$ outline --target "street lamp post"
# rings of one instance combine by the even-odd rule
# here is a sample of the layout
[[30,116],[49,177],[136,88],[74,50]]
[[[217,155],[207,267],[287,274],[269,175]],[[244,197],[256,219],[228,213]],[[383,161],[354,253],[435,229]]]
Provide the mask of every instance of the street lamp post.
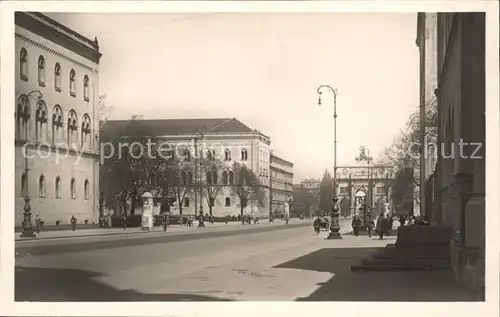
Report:
[[365,226],[366,225],[367,213],[371,214],[372,202],[372,198],[373,194],[372,193],[371,170],[370,165],[373,160],[373,158],[370,154],[370,152],[368,148],[364,146],[360,147],[360,154],[354,159],[358,162],[366,161],[368,165],[368,196],[366,201],[365,210],[363,217],[363,226]]
[[[203,194],[202,181],[203,173],[202,158],[203,154],[202,145],[200,144],[198,145],[199,157],[200,171],[199,175],[200,179],[199,198],[200,198],[199,213],[199,218],[198,227],[205,227],[204,223],[203,206]],[[201,142],[203,140],[204,136],[203,132],[200,130],[198,130],[197,134],[198,138]]]
[[319,96],[318,101],[318,105],[321,105],[321,97],[323,88],[329,89],[333,94],[334,98],[333,103],[334,116],[333,114],[334,122],[333,126],[334,130],[334,159],[333,182],[333,198],[331,210],[331,217],[330,232],[327,239],[343,239],[340,233],[339,216],[339,210],[337,194],[337,183],[336,179],[337,175],[337,155],[336,122],[337,118],[336,105],[337,90],[328,85],[320,85],[317,90]]
[[[36,237],[33,229],[31,215],[32,215],[31,210],[29,194],[29,186],[28,175],[29,171],[28,160],[28,152],[27,154],[28,147],[26,142],[24,155],[25,157],[25,180],[24,178],[25,186],[25,194],[24,201],[25,201],[23,217],[23,231],[20,237]],[[34,90],[26,94],[24,94],[19,97],[19,99],[23,104],[27,106],[23,110],[23,116],[25,132],[25,141],[28,142],[28,121],[30,117],[30,97],[34,96],[34,100],[39,100],[43,97],[41,92],[38,90]]]

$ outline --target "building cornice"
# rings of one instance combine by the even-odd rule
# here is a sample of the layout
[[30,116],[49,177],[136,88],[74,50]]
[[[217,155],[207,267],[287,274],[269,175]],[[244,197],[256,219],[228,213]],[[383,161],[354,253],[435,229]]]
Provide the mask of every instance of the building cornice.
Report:
[[88,66],[76,60],[50,48],[38,42],[26,37],[23,35],[16,32],[15,36],[21,39],[27,43],[34,46],[39,48],[45,51],[53,54],[59,57],[88,70],[97,74],[98,70]]
[[74,31],[38,12],[15,12],[15,24],[54,43],[59,45],[97,64],[98,64],[102,54],[100,53],[97,41],[92,41]]
[[273,161],[273,159],[277,159],[276,160],[289,165],[292,167],[295,165],[292,162],[285,160],[282,158],[272,153],[271,154],[271,164]]

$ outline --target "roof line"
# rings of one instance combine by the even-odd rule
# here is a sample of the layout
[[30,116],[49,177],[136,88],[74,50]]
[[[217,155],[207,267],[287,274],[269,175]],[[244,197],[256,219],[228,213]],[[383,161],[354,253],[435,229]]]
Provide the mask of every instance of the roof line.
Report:
[[225,121],[209,129],[207,132],[210,132],[215,129],[220,127],[220,126],[224,125],[229,122],[233,120],[235,118],[231,118],[229,119],[228,119]]

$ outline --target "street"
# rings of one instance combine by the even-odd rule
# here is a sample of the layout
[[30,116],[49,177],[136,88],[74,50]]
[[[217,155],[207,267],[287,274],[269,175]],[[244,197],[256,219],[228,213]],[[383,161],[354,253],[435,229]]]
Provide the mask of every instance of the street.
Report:
[[[319,236],[315,234],[309,221],[296,221],[288,225],[266,226],[236,230],[237,227],[181,234],[171,233],[163,236],[129,235],[108,237],[30,241],[16,243],[15,301],[236,301],[260,300],[271,301],[325,301],[370,300],[413,301],[473,300],[467,292],[455,286],[450,272],[414,272],[356,273],[350,272],[349,267],[367,257],[378,248],[394,242],[395,236],[382,241],[372,238],[347,235],[341,240],[326,240],[327,231],[322,231]],[[341,220],[341,233],[349,232],[349,221]]]

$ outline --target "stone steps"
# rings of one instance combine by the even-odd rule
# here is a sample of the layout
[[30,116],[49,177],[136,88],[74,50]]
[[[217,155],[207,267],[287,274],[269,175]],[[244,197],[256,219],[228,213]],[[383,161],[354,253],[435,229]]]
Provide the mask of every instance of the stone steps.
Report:
[[351,271],[359,272],[366,271],[426,271],[451,270],[449,250],[448,232],[439,228],[427,227],[403,227],[398,230],[398,237],[396,243],[388,245],[374,254],[372,259],[363,260],[361,264],[351,266]]
[[395,264],[389,264],[387,265],[355,265],[351,266],[351,271],[355,272],[372,271],[437,271],[450,270],[450,265],[417,265]]
[[435,259],[429,258],[416,258],[412,259],[404,258],[390,258],[386,259],[378,259],[362,260],[362,266],[372,266],[403,265],[409,265],[436,266],[445,266],[450,264],[448,259],[436,258]]

